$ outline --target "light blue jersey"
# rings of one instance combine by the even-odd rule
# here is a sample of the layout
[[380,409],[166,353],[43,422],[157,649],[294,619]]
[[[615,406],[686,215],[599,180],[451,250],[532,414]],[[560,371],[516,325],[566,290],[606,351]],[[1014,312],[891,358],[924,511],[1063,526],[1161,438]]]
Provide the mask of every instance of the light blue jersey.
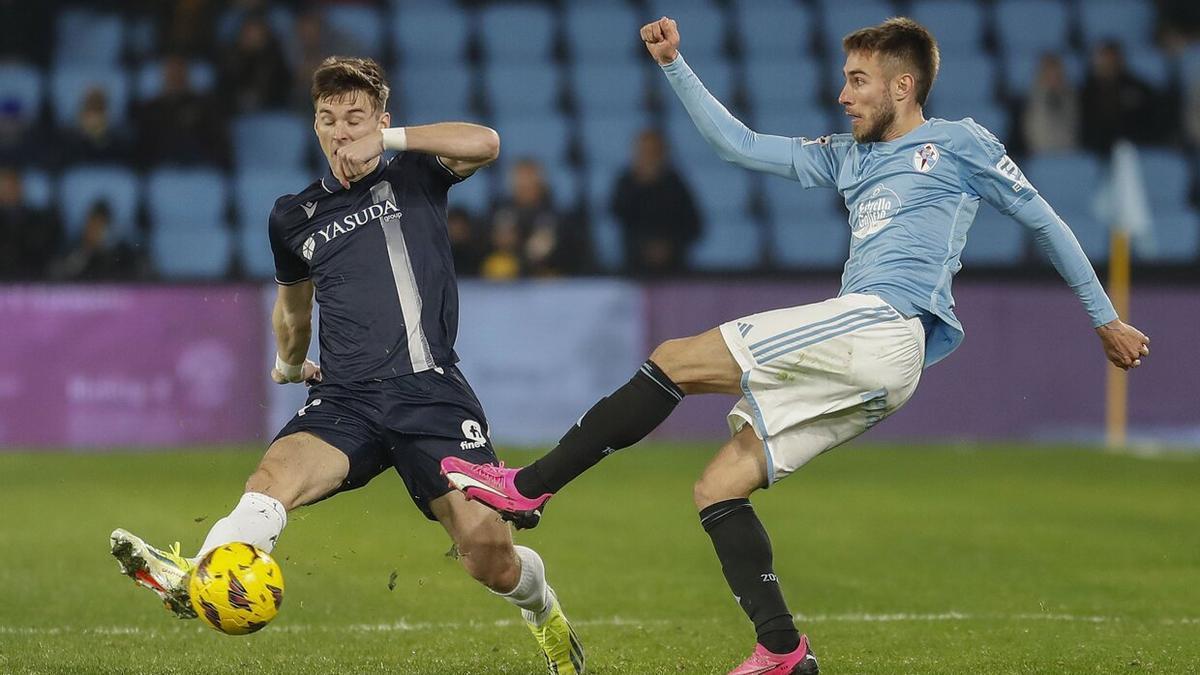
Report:
[[[836,134],[813,139],[762,135],[749,130],[709,94],[681,56],[662,68],[700,131],[721,157],[739,165],[796,180],[805,188],[832,187],[842,195],[849,211],[850,248],[842,279],[841,295],[856,293],[876,295],[908,317],[920,317],[927,328],[926,366],[945,358],[961,343],[965,333],[955,313],[950,281],[961,267],[960,257],[981,199],[1033,229],[1036,241],[1083,302],[1096,327],[1117,317],[1095,274],[1071,232],[1044,202],[993,134],[969,118],[957,122],[932,118],[895,141],[858,144],[850,134]],[[799,217],[795,226],[805,226]]]

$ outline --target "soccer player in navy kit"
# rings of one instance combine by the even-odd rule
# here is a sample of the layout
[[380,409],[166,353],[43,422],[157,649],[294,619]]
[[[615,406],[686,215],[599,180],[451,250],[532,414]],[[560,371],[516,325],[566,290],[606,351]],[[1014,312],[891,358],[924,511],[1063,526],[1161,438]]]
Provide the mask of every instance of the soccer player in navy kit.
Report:
[[[182,617],[194,616],[187,598],[187,578],[192,565],[207,552],[228,542],[247,542],[270,552],[291,510],[361,486],[390,467],[397,469],[417,507],[447,530],[469,575],[517,606],[541,647],[551,673],[583,673],[584,654],[546,578],[542,560],[531,548],[514,546],[508,526],[491,510],[450,489],[439,473],[439,461],[450,455],[486,464],[496,461],[482,407],[456,365],[457,289],[446,225],[447,190],[498,157],[499,135],[487,127],[460,122],[391,129],[386,106],[389,90],[380,67],[370,59],[330,57],[313,73],[314,128],[331,171],[297,194],[279,197],[269,218],[270,243],[275,257],[278,293],[271,319],[279,348],[271,378],[280,384],[308,382],[312,387],[306,404],[282,429],[247,482],[244,496],[233,511],[214,525],[194,558],[155,548],[122,529],[112,533],[112,549],[125,573],[160,595],[169,609]],[[320,365],[307,361],[314,294],[320,309]],[[386,149],[400,152],[387,162],[381,157]]]

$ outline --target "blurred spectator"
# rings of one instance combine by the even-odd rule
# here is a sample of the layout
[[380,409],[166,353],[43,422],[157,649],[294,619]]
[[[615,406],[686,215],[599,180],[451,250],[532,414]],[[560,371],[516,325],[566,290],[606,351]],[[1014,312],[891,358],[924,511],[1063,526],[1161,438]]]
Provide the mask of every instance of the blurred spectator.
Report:
[[139,276],[139,265],[133,249],[124,241],[115,241],[111,232],[111,212],[107,201],[98,201],[89,208],[78,242],[74,242],[73,248],[51,266],[50,275],[55,280],[74,281],[128,280]]
[[48,266],[61,238],[61,229],[57,220],[48,212],[31,208],[24,201],[23,186],[20,174],[14,168],[0,168],[0,243],[0,279],[17,280],[37,280],[45,278]]
[[228,111],[218,108],[211,97],[198,93],[191,88],[187,61],[181,55],[170,55],[163,61],[163,86],[161,94],[143,105],[137,116],[139,133],[139,154],[144,164],[180,163],[184,164],[203,163],[227,165],[229,156],[227,130],[224,123],[229,115]]
[[1062,151],[1077,148],[1079,141],[1079,96],[1068,80],[1065,68],[1060,57],[1054,54],[1044,54],[1040,60],[1036,79],[1025,102],[1022,120],[1026,150],[1031,153]]
[[140,8],[144,11],[155,15],[161,42],[160,51],[182,54],[195,57],[208,57],[216,51],[215,37],[218,16],[228,3],[223,0],[139,0]]
[[476,229],[469,212],[460,207],[450,207],[447,213],[447,227],[456,274],[461,277],[473,277],[479,275],[483,257]]
[[700,234],[699,216],[690,190],[673,167],[669,164],[665,139],[655,130],[646,130],[636,138],[633,163],[619,175],[612,199],[612,208],[623,230],[625,258],[628,272],[637,275],[660,275],[684,271],[687,250]]
[[1154,90],[1130,71],[1126,65],[1120,42],[1108,41],[1099,45],[1093,54],[1092,63],[1082,94],[1082,140],[1087,149],[1106,155],[1115,141],[1121,139],[1142,142],[1155,140],[1161,136],[1162,129],[1158,129],[1156,97]]
[[21,103],[16,98],[4,98],[0,93],[0,165],[18,165],[22,166],[41,165],[47,160],[45,148],[46,144],[38,140],[37,127],[31,123],[28,111],[22,109]]
[[539,163],[531,159],[522,159],[514,163],[509,173],[511,196],[505,198],[494,207],[490,220],[494,243],[499,240],[497,251],[503,256],[516,254],[519,276],[550,276],[575,273],[581,269],[583,252],[578,238],[555,207]]
[[60,136],[58,159],[62,165],[92,162],[127,162],[132,159],[132,144],[125,128],[113,126],[109,112],[107,95],[103,89],[93,88],[86,93],[79,110],[76,126],[64,130]]
[[294,39],[290,40],[291,54],[291,63],[295,66],[292,96],[294,106],[308,113],[312,112],[313,108],[311,96],[312,74],[324,59],[331,55],[341,55],[355,53],[352,41],[332,27],[324,23],[321,12],[316,9],[308,9],[296,19],[294,29]]
[[226,51],[221,66],[221,88],[223,96],[232,97],[233,106],[237,112],[243,113],[283,107],[286,103],[292,77],[279,42],[262,14],[255,13],[246,16],[240,26],[237,39],[233,46]]

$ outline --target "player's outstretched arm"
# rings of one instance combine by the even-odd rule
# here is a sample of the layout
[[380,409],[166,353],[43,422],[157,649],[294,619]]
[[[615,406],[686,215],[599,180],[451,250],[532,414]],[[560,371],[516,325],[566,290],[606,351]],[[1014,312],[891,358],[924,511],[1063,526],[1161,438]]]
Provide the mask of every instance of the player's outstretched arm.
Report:
[[663,17],[642,27],[640,35],[650,54],[662,68],[670,84],[684,105],[701,134],[722,159],[749,169],[771,173],[792,179],[798,179],[793,163],[793,149],[796,139],[756,133],[734,117],[704,86],[679,53],[680,36],[676,22],[668,17]]
[[1116,366],[1127,370],[1141,365],[1141,359],[1149,354],[1149,338],[1137,329],[1121,321],[1073,233],[1041,196],[1035,196],[1013,213],[1014,218],[1032,231],[1039,248],[1046,253],[1058,272],[1080,299],[1090,315],[1108,360]]
[[495,130],[485,126],[462,122],[445,122],[427,125],[381,129],[334,151],[334,173],[338,178],[364,176],[373,160],[381,156],[384,150],[411,151],[437,155],[446,167],[463,178],[497,159],[499,152],[499,136]]
[[277,298],[272,311],[272,324],[277,344],[276,362],[271,371],[271,379],[279,384],[320,381],[322,375],[318,366],[305,358],[311,338],[311,321],[314,286],[308,280],[289,285],[281,284],[277,286]]

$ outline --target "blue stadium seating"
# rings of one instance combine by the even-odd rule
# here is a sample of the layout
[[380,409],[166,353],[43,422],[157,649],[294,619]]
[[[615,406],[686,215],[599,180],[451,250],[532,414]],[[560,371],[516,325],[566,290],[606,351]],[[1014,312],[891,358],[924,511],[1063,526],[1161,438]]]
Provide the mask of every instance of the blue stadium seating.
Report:
[[719,161],[713,161],[709,163],[684,165],[683,169],[685,180],[691,188],[698,205],[706,213],[714,214],[732,212],[743,214],[748,212],[753,183],[758,178],[757,174],[745,170]]
[[395,123],[420,124],[451,120],[468,120],[474,117],[471,112],[471,97],[473,89],[473,77],[469,66],[452,61],[447,63],[409,64],[399,71],[400,77],[392,97],[391,108],[403,111],[403,116],[396,118]]
[[680,165],[693,165],[697,163],[710,166],[722,161],[696,128],[686,111],[680,105],[678,110],[672,111],[663,130],[670,147],[670,152]]
[[773,262],[784,268],[805,269],[817,267],[834,267],[843,264],[848,255],[849,229],[846,215],[838,205],[838,195],[831,190],[821,189],[805,190],[799,183],[781,178],[769,176],[762,181],[769,215],[769,249]]
[[734,3],[734,9],[740,45],[748,60],[768,61],[778,59],[789,61],[807,56],[815,26],[807,8],[792,0],[740,0]]
[[54,195],[53,178],[45,171],[33,169],[27,169],[21,174],[22,186],[22,198],[25,203],[39,209],[51,208]]
[[836,62],[840,62],[843,54],[842,41],[846,35],[861,28],[878,24],[898,14],[893,3],[882,0],[861,0],[854,2],[828,2],[823,5],[824,21],[823,39],[826,52]]
[[1188,208],[1192,181],[1191,167],[1187,158],[1179,151],[1165,149],[1139,148],[1139,157],[1142,179],[1145,185],[1148,204],[1153,213],[1167,213]]
[[140,195],[140,185],[134,173],[125,166],[76,166],[64,171],[59,182],[58,203],[69,238],[78,235],[82,228],[87,211],[98,201],[107,201],[112,215],[112,232],[123,239],[135,239],[138,207]]
[[1058,51],[1068,45],[1069,19],[1066,5],[1060,0],[998,0],[995,7],[996,32],[1002,51],[1009,54],[1021,52],[1035,55],[1045,51]]
[[593,165],[612,167],[627,164],[632,156],[634,141],[640,132],[650,127],[649,117],[643,114],[621,115],[599,115],[585,114],[580,119],[580,132],[579,136],[585,161]]
[[764,112],[756,113],[752,127],[756,132],[782,136],[814,138],[841,131],[845,125],[840,116],[836,124],[824,107],[809,105],[784,110],[772,108]]
[[93,68],[112,67],[119,65],[125,37],[125,26],[119,14],[75,8],[62,11],[57,16],[56,35],[54,55],[55,64],[66,65],[88,66]]
[[448,203],[450,208],[464,208],[477,217],[485,215],[493,200],[493,186],[495,177],[500,173],[496,167],[486,167],[468,178],[452,186],[449,192]]
[[124,71],[117,68],[98,68],[83,66],[79,67],[60,67],[55,69],[51,78],[51,95],[55,110],[55,119],[60,126],[72,126],[76,120],[79,108],[85,95],[94,87],[102,88],[107,96],[110,115],[114,121],[123,121],[126,117],[129,94],[129,83]]
[[288,113],[258,113],[240,116],[234,119],[232,125],[232,136],[235,164],[240,169],[250,169],[294,171],[306,165],[305,156],[316,143],[310,118]]
[[1133,253],[1136,260],[1148,262],[1173,264],[1192,263],[1200,252],[1200,220],[1194,210],[1176,209],[1165,211],[1154,211],[1153,216],[1153,226],[1149,245],[1145,245],[1135,236],[1133,243]]
[[[161,61],[145,62],[136,73],[136,97],[140,102],[153,98],[161,93],[163,85],[163,65]],[[209,92],[215,87],[217,76],[215,69],[211,63],[204,61],[192,61],[188,66],[189,83],[192,89],[199,92]]]
[[244,228],[236,232],[236,245],[243,272],[247,277],[262,279],[270,279],[275,276],[274,259],[269,240],[268,231],[265,223],[260,223],[258,227]]
[[744,212],[731,210],[724,212],[710,212],[706,214],[702,234],[689,253],[689,262],[693,268],[704,271],[746,271],[757,267],[762,263],[763,230],[757,223],[748,220]]
[[721,57],[724,53],[726,36],[725,29],[727,22],[720,8],[708,0],[652,0],[647,15],[651,19],[666,15],[677,21],[682,38],[681,49],[690,65],[699,60],[709,60]]
[[484,85],[493,113],[502,116],[512,116],[521,114],[551,112],[556,108],[560,93],[560,73],[552,63],[536,63],[525,65],[502,65],[490,64],[484,69],[485,79]]
[[1000,213],[988,204],[981,202],[976,218],[968,233],[966,245],[960,257],[965,267],[979,266],[992,267],[1018,264],[1023,260],[1025,249],[1025,234],[1023,226],[1011,218]]
[[746,61],[744,82],[751,107],[756,112],[767,111],[777,107],[788,109],[813,105],[817,94],[821,91],[822,76],[818,66],[810,59],[776,57],[771,59],[755,59]]
[[545,165],[557,165],[566,161],[570,137],[568,124],[562,116],[552,112],[534,115],[503,117],[498,117],[493,120],[493,125],[501,136],[501,152],[500,163],[506,166],[523,157],[531,157],[540,161]]
[[355,55],[369,56],[378,60],[382,58],[384,50],[384,18],[379,10],[367,5],[341,4],[328,4],[324,6],[323,18],[329,28],[353,39]]
[[569,3],[564,10],[565,30],[572,55],[577,63],[594,63],[617,64],[648,57],[639,38],[639,30],[642,23],[632,7],[624,4],[599,2],[601,3]]
[[549,7],[541,4],[495,4],[487,6],[480,12],[480,39],[485,56],[492,63],[538,63],[548,61],[552,56],[556,31],[555,18]]
[[927,117],[935,117],[955,121],[969,117],[988,130],[1002,142],[1007,143],[1012,140],[1011,134],[1010,113],[1004,108],[992,103],[958,104],[944,104],[932,101],[926,113]]
[[996,68],[993,61],[985,55],[978,53],[973,55],[960,55],[943,60],[929,99],[931,105],[942,103],[961,106],[993,102],[997,83]]
[[41,112],[45,87],[40,72],[32,65],[16,62],[0,64],[0,105],[8,105],[9,100],[17,104],[20,118],[26,120],[33,119]]
[[392,48],[406,67],[421,65],[433,66],[464,61],[467,44],[472,34],[468,15],[454,3],[431,3],[423,1],[397,9],[392,14]]
[[[1024,162],[1024,171],[1027,177],[1074,232],[1087,256],[1094,262],[1107,260],[1109,251],[1109,230],[1095,215],[1095,186],[1099,186],[1102,177],[1100,164],[1093,156],[1083,153],[1065,153],[1035,156]],[[1080,186],[1093,186],[1089,189],[1080,189]]]
[[944,57],[954,57],[979,53],[982,48],[985,25],[984,6],[976,0],[915,0],[908,15],[930,30],[937,40]]
[[581,178],[578,172],[565,163],[555,165],[544,165],[543,173],[551,194],[553,204],[561,211],[570,212],[578,206],[581,195]]
[[307,172],[277,168],[269,171],[253,170],[241,171],[235,176],[233,194],[234,200],[235,221],[239,230],[265,230],[275,202],[280,197],[286,194],[297,194],[316,179]]
[[[1007,95],[1019,98],[1025,95],[1036,80],[1039,65],[1043,52],[1014,51],[1004,55],[1003,60],[1005,75],[1005,90]],[[1050,50],[1061,58],[1069,81],[1077,88],[1082,87],[1086,76],[1086,66],[1084,61],[1075,54],[1058,50]]]
[[1164,89],[1170,86],[1171,68],[1162,52],[1152,46],[1129,47],[1125,53],[1126,61],[1129,68],[1133,73],[1147,82],[1152,86],[1160,89]]
[[232,237],[229,231],[219,226],[197,224],[194,228],[157,231],[152,234],[151,249],[156,269],[164,278],[182,280],[217,279],[225,276],[230,266],[232,253]]
[[1121,42],[1127,48],[1148,46],[1153,42],[1156,16],[1155,8],[1150,0],[1087,0],[1079,3],[1080,27],[1085,46],[1090,46],[1104,40],[1115,40]]
[[162,168],[151,171],[146,181],[146,206],[152,230],[157,234],[169,231],[199,231],[214,227],[224,229],[227,200],[227,190],[225,174],[213,169],[191,168]]
[[635,114],[644,108],[648,67],[640,63],[618,61],[614,63],[578,63],[571,66],[569,82],[577,109],[597,114]]
[[606,204],[603,208],[593,208],[589,214],[589,233],[592,245],[592,253],[595,263],[605,272],[618,272],[624,264],[623,235],[617,220],[608,212]]

